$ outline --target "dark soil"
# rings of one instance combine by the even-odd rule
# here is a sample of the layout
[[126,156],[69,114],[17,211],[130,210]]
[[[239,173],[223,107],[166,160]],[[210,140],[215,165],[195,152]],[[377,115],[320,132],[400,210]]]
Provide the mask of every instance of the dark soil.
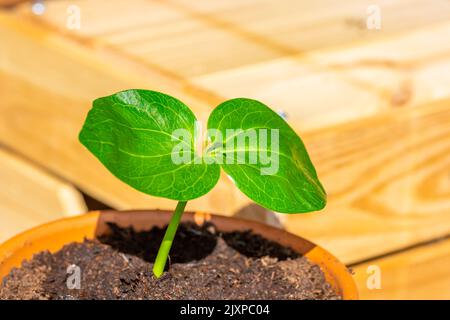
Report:
[[[320,268],[290,249],[249,232],[217,233],[213,225],[199,227],[194,224],[181,224],[171,251],[169,269],[160,279],[155,279],[152,274],[152,265],[165,229],[155,228],[145,232],[137,232],[130,228],[121,228],[115,225],[110,225],[111,233],[96,240],[86,240],[82,243],[70,243],[54,254],[43,252],[37,254],[29,261],[24,261],[21,267],[13,269],[10,274],[3,279],[0,285],[0,299],[341,299],[325,280]],[[74,284],[73,271],[68,273],[68,266],[78,266],[81,273],[80,289],[69,289],[67,283]]]

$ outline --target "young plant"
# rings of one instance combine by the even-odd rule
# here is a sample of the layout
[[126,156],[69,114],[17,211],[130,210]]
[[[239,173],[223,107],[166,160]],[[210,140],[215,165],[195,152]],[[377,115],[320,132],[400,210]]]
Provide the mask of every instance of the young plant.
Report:
[[166,94],[145,90],[126,90],[94,101],[79,136],[80,142],[98,158],[112,174],[130,186],[146,194],[177,200],[178,204],[168,226],[155,261],[153,271],[156,278],[161,276],[182,215],[188,201],[206,194],[217,184],[221,167],[242,192],[255,202],[268,209],[283,213],[303,213],[322,209],[326,203],[326,194],[318,178],[314,167],[300,138],[294,131],[278,114],[262,103],[251,99],[241,98],[225,101],[212,111],[207,124],[207,134],[204,140],[194,114],[184,103]]

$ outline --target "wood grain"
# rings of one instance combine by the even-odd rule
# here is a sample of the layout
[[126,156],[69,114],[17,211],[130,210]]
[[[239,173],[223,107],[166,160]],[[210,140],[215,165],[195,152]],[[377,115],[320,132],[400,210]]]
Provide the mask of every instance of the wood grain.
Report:
[[52,176],[26,161],[8,151],[0,147],[0,157],[1,161],[0,172],[0,242],[1,242],[18,233],[38,225],[61,217],[74,215],[83,213],[87,211],[84,201],[80,193],[71,185]]
[[366,120],[304,134],[305,141],[329,197],[327,207],[319,213],[300,215],[285,215],[281,216],[288,230],[311,239],[327,248],[347,263],[359,261],[366,258],[450,233],[450,116],[450,99],[412,109],[397,109]]
[[[261,100],[274,108],[287,114],[292,125],[303,130],[319,128],[371,116],[392,108],[413,106],[450,97],[450,43],[441,40],[450,37],[450,2],[441,0],[426,1],[422,0],[407,1],[399,0],[379,3],[382,14],[382,30],[368,30],[365,25],[368,7],[374,3],[368,1],[352,0],[344,2],[322,0],[313,2],[288,0],[278,1],[215,1],[211,4],[206,1],[195,2],[180,0],[161,1],[131,0],[125,6],[122,1],[63,1],[48,2],[45,14],[32,19],[69,38],[80,39],[98,56],[99,47],[124,58],[171,75],[184,85],[192,86],[191,93],[201,91],[213,108],[221,99],[244,96]],[[80,8],[82,25],[79,30],[68,30],[67,25],[67,7],[75,4]],[[16,14],[27,19],[31,18],[28,3],[16,8]]]
[[[450,299],[450,241],[449,239],[438,242],[429,244],[400,253],[359,265],[353,268],[354,273],[354,277],[357,283],[360,296],[363,299],[439,299],[446,300]],[[378,266],[381,276],[381,289],[368,289],[367,280],[373,273],[369,266]]]
[[445,22],[407,33],[337,49],[315,51],[308,54],[284,58],[261,64],[223,71],[194,78],[192,82],[228,98],[245,95],[264,101],[279,110],[284,110],[295,127],[305,129],[313,129],[364,118],[384,111],[401,107],[412,107],[433,101],[450,97],[450,44],[440,41],[450,36],[450,22]]
[[[0,53],[0,95],[4,98],[0,104],[0,141],[6,145],[49,169],[53,174],[61,176],[77,185],[82,190],[103,202],[116,208],[174,208],[174,201],[149,196],[136,191],[116,179],[78,142],[78,133],[95,97],[107,95],[120,90],[147,85],[169,93],[194,106],[194,110],[199,119],[204,119],[209,113],[209,107],[197,92],[191,95],[191,88],[175,84],[175,80],[157,71],[143,68],[136,72],[136,66],[131,62],[122,64],[123,68],[117,69],[110,67],[122,59],[109,54],[93,56],[89,47],[80,46],[78,42],[55,36],[48,30],[32,23],[27,24],[15,18],[0,12],[0,39],[5,42]],[[187,209],[201,208],[208,211],[228,214],[239,207],[239,201],[234,198],[248,201],[233,188],[231,181],[223,178],[210,196],[191,201]],[[227,190],[232,190],[225,199],[222,194]],[[34,52],[33,59],[30,59],[29,52]]]
[[27,0],[0,0],[0,6],[8,7],[9,6],[17,5],[18,3],[26,1]]
[[[144,61],[150,61],[178,74],[188,77],[197,76],[267,61],[288,55],[303,54],[308,51],[345,45],[363,40],[380,38],[448,20],[450,16],[450,4],[444,0],[401,0],[383,1],[378,4],[382,13],[382,32],[366,29],[367,9],[374,1],[351,0],[338,2],[329,0],[309,1],[284,0],[280,1],[262,1],[256,0],[234,1],[221,0],[212,2],[205,0],[195,2],[183,0],[130,0],[125,4],[119,0],[79,1],[63,0],[48,2],[46,12],[41,19],[62,31],[67,31],[67,8],[71,5],[77,5],[82,15],[82,27],[75,33],[112,44],[127,53]],[[20,8],[20,12],[29,12],[29,4]]]
[[[245,28],[236,25],[240,14],[249,14],[253,1],[245,2],[247,9],[221,1],[204,7],[207,12],[193,6],[187,13],[186,2],[133,1],[140,10],[134,18],[132,8],[113,0],[103,7],[94,6],[83,0],[83,27],[78,33],[65,29],[64,1],[52,2],[44,16],[32,19],[24,6],[11,13],[0,13],[0,90],[3,100],[0,106],[0,141],[73,183],[94,197],[116,208],[174,208],[173,202],[140,194],[118,181],[77,143],[77,133],[93,98],[131,87],[156,88],[174,95],[192,106],[201,119],[205,118],[215,104],[225,97],[243,95],[262,99],[274,108],[287,111],[290,123],[301,133],[329,195],[329,203],[325,211],[313,214],[281,216],[287,229],[321,244],[347,263],[356,262],[379,254],[450,233],[449,156],[450,152],[450,112],[448,43],[444,41],[450,30],[443,12],[436,13],[436,20],[419,19],[416,27],[411,27],[416,15],[408,21],[410,28],[398,26],[376,35],[347,33],[348,42],[312,44],[305,53],[294,47],[294,53],[278,48],[272,39],[259,52],[251,53],[250,46],[260,46],[271,34],[259,34],[258,14],[244,21]],[[190,209],[216,212],[229,215],[248,204],[248,200],[225,178],[208,196],[190,202]],[[199,39],[184,36],[184,32],[205,33],[206,42],[198,53],[190,46]],[[321,14],[316,7],[318,17],[310,34],[311,39],[321,39]],[[242,38],[251,45],[242,49],[243,57],[229,54],[231,49],[240,51]],[[396,11],[410,12],[404,2],[393,1]],[[194,71],[204,54],[207,58],[204,70]],[[164,57],[156,58],[146,52],[148,47]],[[274,8],[264,5],[263,17]],[[353,11],[350,5],[337,16]],[[216,52],[216,47],[227,54],[214,56]],[[272,21],[283,31],[280,19]],[[209,28],[218,33],[209,38]],[[442,10],[447,4],[435,1]],[[213,21],[203,15],[215,14]],[[235,34],[243,29],[245,35]]]

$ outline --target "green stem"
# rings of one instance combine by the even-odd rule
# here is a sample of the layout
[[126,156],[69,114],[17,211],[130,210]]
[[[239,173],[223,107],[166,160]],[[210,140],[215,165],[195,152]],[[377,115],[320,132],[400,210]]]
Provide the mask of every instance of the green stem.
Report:
[[157,279],[163,274],[166,262],[180,221],[185,208],[188,201],[179,201],[168,226],[161,244],[153,267],[153,272]]

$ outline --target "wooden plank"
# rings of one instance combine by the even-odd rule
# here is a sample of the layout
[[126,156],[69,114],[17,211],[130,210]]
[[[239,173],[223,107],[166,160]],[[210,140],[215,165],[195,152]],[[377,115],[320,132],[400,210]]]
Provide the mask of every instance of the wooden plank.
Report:
[[363,43],[337,49],[311,52],[310,54],[284,58],[262,64],[254,65],[197,77],[192,82],[228,98],[239,96],[247,96],[264,101],[268,104],[286,112],[295,128],[312,129],[368,117],[387,110],[400,107],[412,107],[433,101],[450,97],[450,43],[441,41],[450,35],[450,22],[445,22],[411,32],[371,42]]
[[[233,1],[221,0],[212,2],[207,0],[202,0],[193,2],[188,0],[170,0],[166,1],[177,9],[189,12],[194,16],[220,22],[223,26],[231,26],[244,32],[258,36],[263,39],[267,45],[274,45],[288,54],[292,53],[303,54],[313,50],[330,48],[336,46],[353,45],[357,42],[384,38],[396,34],[407,32],[440,22],[447,21],[450,17],[450,4],[444,0],[431,1],[417,0],[397,0],[383,1],[357,0],[335,1],[331,0],[299,1],[295,0],[265,1],[254,0],[244,1]],[[369,30],[366,25],[366,21],[369,15],[368,8],[375,5],[379,6],[381,17],[381,30]]]
[[352,263],[374,256],[438,237],[450,233],[450,170],[450,99],[412,109],[399,109],[362,121],[308,133],[304,137],[323,184],[328,193],[328,205],[322,212],[300,215],[280,215],[287,230],[313,240],[331,251],[347,263]]
[[8,151],[0,148],[0,157],[1,161],[0,172],[0,242],[1,242],[18,233],[35,226],[61,217],[70,216],[83,213],[87,211],[83,198],[79,192],[71,185],[60,180],[52,176],[26,161]]
[[[159,2],[142,0],[134,0],[125,2],[116,0],[101,0],[99,1],[54,1],[46,3],[46,13],[37,19],[54,27],[61,32],[82,36],[113,46],[124,53],[144,62],[158,65],[169,72],[178,74],[182,76],[196,75],[219,70],[223,68],[232,68],[259,61],[269,60],[281,56],[283,53],[258,43],[248,41],[244,38],[236,36],[220,27],[210,25],[206,22],[192,18],[189,14],[166,5],[164,1]],[[82,15],[82,27],[78,30],[71,31],[67,29],[67,8],[71,5],[77,5]],[[19,11],[26,16],[30,15],[29,4],[25,4]],[[239,50],[239,54],[229,54],[234,48]]]
[[[89,44],[93,54],[98,54],[96,48],[103,45],[129,60],[138,61],[140,65],[149,65],[176,75],[178,80],[219,97],[245,96],[261,100],[275,108],[288,114],[290,123],[301,130],[318,128],[371,116],[390,108],[417,105],[450,96],[450,44],[441,41],[450,34],[450,2],[440,0],[429,1],[419,0],[409,1],[397,0],[379,4],[382,10],[383,28],[379,31],[356,28],[349,21],[364,20],[369,2],[354,0],[344,3],[326,0],[307,2],[288,0],[263,2],[252,0],[233,2],[222,0],[208,4],[206,0],[193,3],[183,0],[161,1],[133,0],[125,5],[120,0],[104,1],[62,1],[48,2],[45,14],[34,19],[68,38],[83,37],[83,42]],[[75,4],[80,8],[82,23],[80,30],[67,30],[67,7]],[[17,7],[16,14],[30,19],[29,4]],[[301,43],[301,50],[294,45]]]
[[[174,208],[174,201],[153,197],[137,192],[112,176],[78,141],[78,133],[95,97],[107,95],[120,90],[136,87],[156,88],[178,97],[189,105],[195,106],[194,110],[199,119],[205,119],[211,108],[206,102],[211,99],[207,94],[178,82],[170,76],[153,69],[143,67],[139,68],[134,64],[118,58],[109,52],[92,56],[90,51],[78,43],[57,36],[46,29],[0,12],[0,39],[3,43],[0,53],[0,94],[3,98],[0,104],[0,142],[34,160],[54,173],[74,183],[82,190],[103,202],[117,208]],[[240,203],[238,199],[248,201],[232,187],[232,182],[224,178],[210,195],[190,202],[187,209],[200,207],[211,212],[226,213],[237,209]],[[232,190],[227,197],[223,197],[224,190]],[[33,52],[33,59],[28,55]],[[110,68],[115,65],[121,68]]]
[[[353,267],[354,277],[357,283],[360,296],[363,299],[439,299],[446,300],[450,299],[450,240],[447,239],[439,242],[426,245],[397,254],[392,255]],[[366,285],[369,277],[374,275],[374,266],[379,269],[381,277],[381,288],[375,290],[369,278],[369,286]]]
[[[407,103],[396,104],[397,108],[380,108],[373,117],[351,123],[313,131],[306,133],[300,130],[330,196],[329,205],[323,213],[316,214],[284,216],[286,229],[322,244],[345,262],[352,262],[448,233],[450,219],[444,213],[449,211],[449,198],[444,189],[448,186],[449,148],[449,100],[405,107]],[[0,140],[74,183],[89,194],[117,208],[173,208],[173,202],[140,194],[118,181],[78,144],[76,136],[92,99],[119,89],[147,85],[175,95],[195,107],[195,111],[201,117],[206,115],[219,97],[205,88],[145,63],[130,61],[130,57],[100,43],[66,36],[39,23],[20,21],[11,16],[0,14],[0,39],[3,43],[0,55],[0,94],[4,97],[1,106]],[[191,209],[230,214],[248,204],[248,200],[226,179],[222,179],[212,193],[189,204]],[[442,57],[433,61],[422,74],[424,80],[439,74],[440,62],[445,60],[445,54],[440,54],[440,48],[421,43],[424,47],[409,53],[413,59],[424,59],[421,64],[434,55]],[[328,65],[333,75],[341,67],[334,64],[369,51],[365,45],[356,45],[353,50],[338,50],[328,53],[333,64]],[[426,37],[427,31],[394,38],[405,43]],[[446,34],[446,24],[440,24],[426,29]],[[360,101],[349,114],[373,100],[370,95]],[[292,116],[288,119],[299,130],[302,119]],[[334,97],[343,96],[343,90],[336,90]],[[316,57],[327,56],[325,52],[314,52]],[[30,60],[28,52],[33,52],[36,60]],[[383,45],[379,42],[377,51],[382,51]],[[238,82],[245,83],[245,79],[238,77]],[[383,64],[378,62],[373,64],[374,68]],[[352,94],[345,101],[352,101]],[[316,94],[324,95],[319,89]],[[316,81],[316,87],[322,84]]]
[[[75,5],[80,9],[82,24],[81,28],[73,33],[112,45],[123,52],[139,60],[154,63],[167,70],[189,78],[254,64],[267,62],[280,57],[301,54],[314,50],[352,44],[358,41],[383,38],[394,34],[407,32],[450,19],[450,4],[444,0],[398,0],[378,3],[382,14],[382,31],[366,29],[367,8],[375,3],[371,1],[352,0],[344,2],[338,2],[330,0],[310,1],[285,0],[279,1],[260,1],[256,0],[236,1],[211,1],[159,0],[130,0],[125,3],[119,0],[83,1],[63,0],[46,3],[46,12],[38,19],[49,24],[61,31],[67,33],[67,7]],[[29,3],[17,9],[23,14],[30,14]]]

